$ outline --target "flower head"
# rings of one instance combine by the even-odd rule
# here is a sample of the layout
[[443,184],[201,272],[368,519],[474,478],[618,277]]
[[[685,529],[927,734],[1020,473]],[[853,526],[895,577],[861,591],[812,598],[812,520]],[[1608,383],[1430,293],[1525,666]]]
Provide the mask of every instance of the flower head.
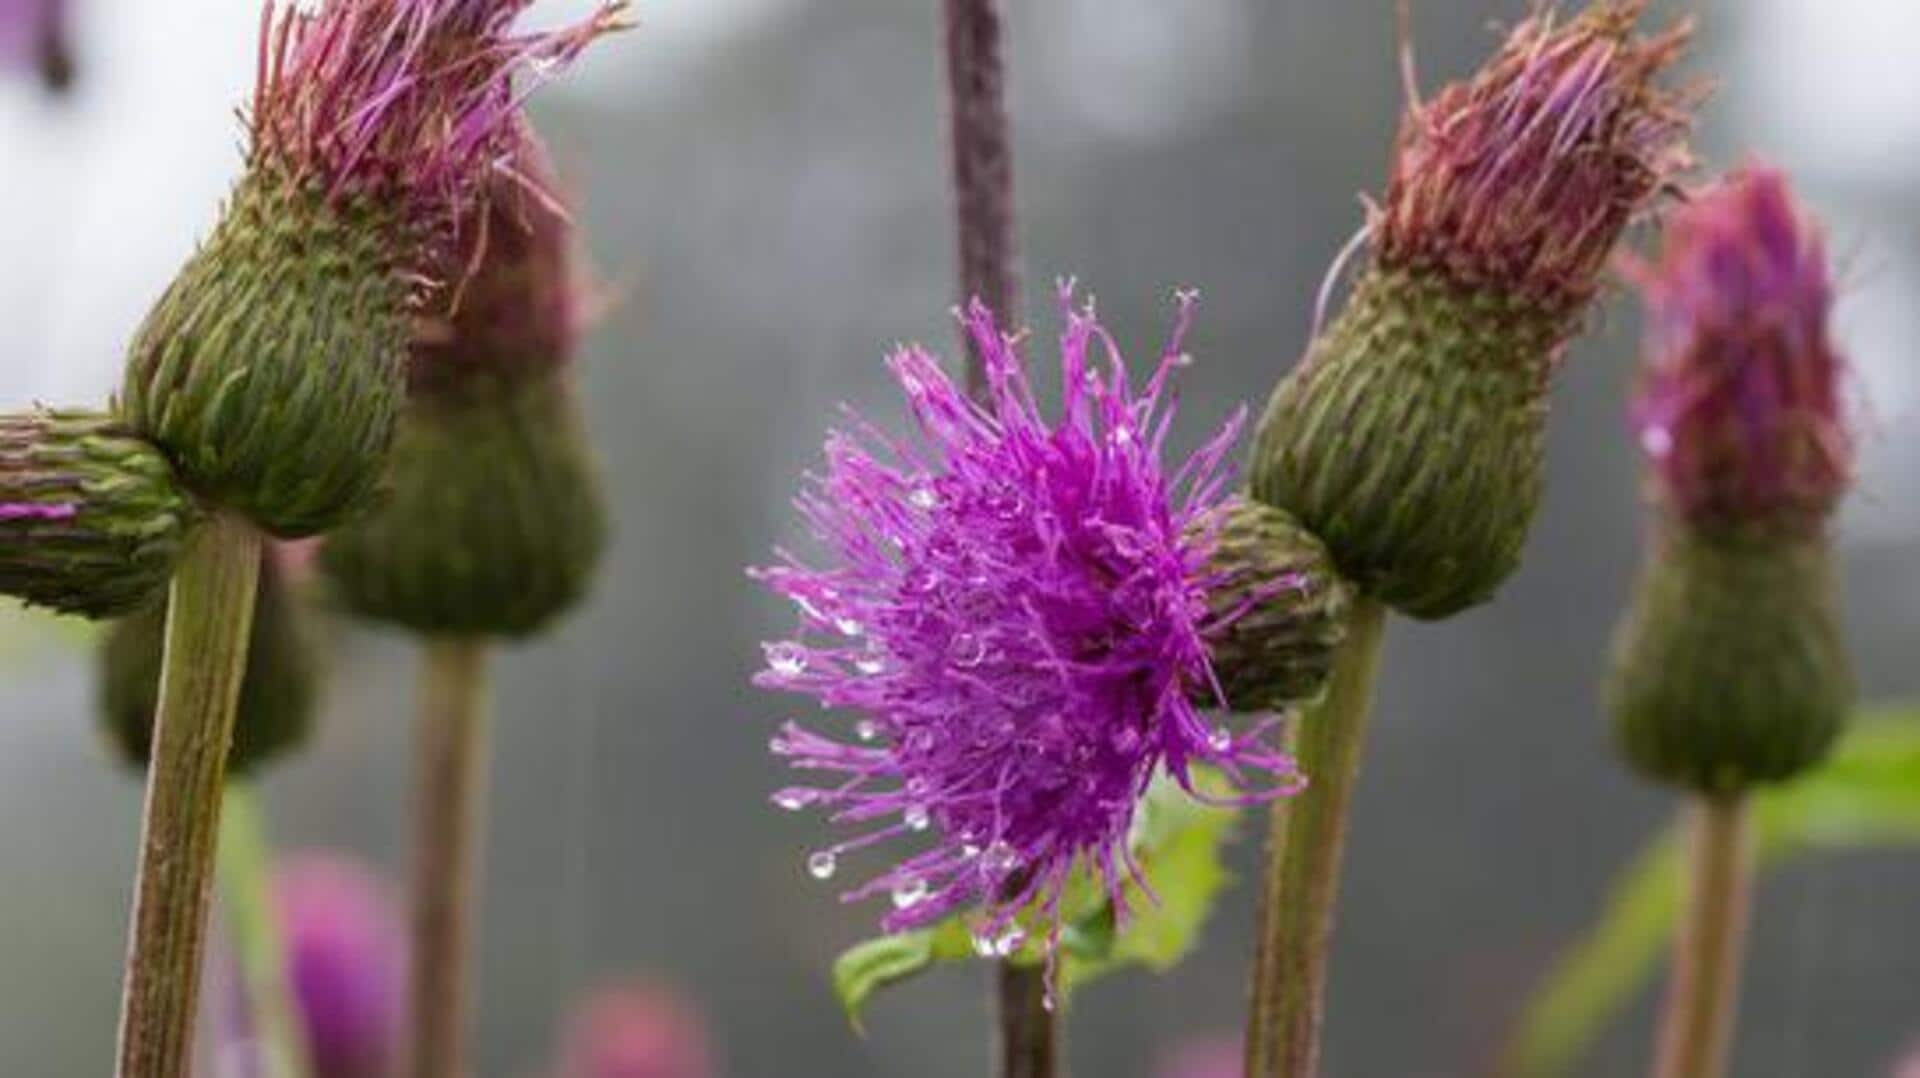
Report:
[[1499,53],[1471,79],[1447,86],[1429,103],[1414,102],[1402,124],[1386,199],[1372,224],[1382,264],[1432,269],[1469,286],[1495,285],[1573,310],[1591,294],[1620,232],[1689,159],[1685,143],[1692,94],[1662,90],[1654,80],[1683,51],[1691,29],[1683,23],[1649,39],[1633,33],[1646,0],[1600,0],[1563,26],[1548,11],[1525,20],[1511,32]]
[[445,295],[447,311],[428,321],[414,339],[409,367],[411,390],[453,390],[486,379],[515,381],[555,370],[573,357],[584,315],[585,282],[577,266],[574,225],[567,209],[558,199],[559,183],[549,155],[531,126],[522,120],[512,125],[515,135],[510,167],[492,178],[490,197],[467,212],[441,278],[460,282]]
[[1171,474],[1160,462],[1173,415],[1169,391],[1192,301],[1183,296],[1178,326],[1153,376],[1138,389],[1091,306],[1076,310],[1064,285],[1060,419],[1044,418],[1014,348],[979,302],[963,319],[988,375],[986,400],[971,403],[921,347],[901,347],[888,361],[913,410],[918,439],[896,439],[857,418],[826,443],[827,473],[812,478],[796,505],[830,560],[815,568],[788,554],[755,576],[800,607],[801,639],[767,645],[768,668],[755,681],[860,713],[850,741],[789,722],[771,744],[775,753],[825,781],[776,793],[782,808],[821,807],[864,833],[811,855],[809,869],[824,880],[847,851],[927,831],[925,847],[846,895],[849,900],[890,891],[889,931],[924,925],[972,903],[987,907],[975,933],[982,947],[1008,953],[1024,938],[1018,912],[1034,901],[1059,924],[1061,891],[1076,863],[1094,872],[1122,910],[1124,884],[1138,875],[1126,842],[1138,798],[1161,766],[1183,783],[1196,760],[1220,766],[1250,799],[1297,787],[1291,759],[1262,736],[1280,720],[1269,715],[1239,734],[1204,723],[1188,692],[1215,683],[1206,648],[1213,528],[1191,526],[1218,513],[1227,480],[1225,461],[1242,423],[1237,416]]
[[0,0],[0,67],[36,70],[51,89],[64,89],[72,77],[72,61],[67,40],[67,0]]
[[661,986],[635,982],[602,989],[586,999],[574,1012],[565,1031],[553,1078],[709,1078],[715,1071],[704,1025],[695,1011],[674,993]]
[[359,863],[336,855],[305,854],[282,865],[274,876],[274,897],[285,941],[288,975],[298,1012],[303,1020],[316,1078],[374,1078],[391,1073],[397,1060],[404,1013],[404,936],[384,884]]
[[1192,1037],[1178,1043],[1166,1053],[1156,1073],[1160,1078],[1243,1078],[1244,1071],[1242,1040],[1238,1036],[1217,1034]]
[[604,0],[584,21],[554,32],[521,33],[510,27],[532,0],[318,0],[318,5],[267,1],[251,127],[251,166],[274,169],[291,182],[317,187],[336,199],[369,193],[404,206],[404,219],[433,233],[452,231],[467,206],[485,193],[485,183],[512,155],[517,140],[516,116],[526,91],[516,77],[541,76],[576,56],[591,40],[616,27],[625,0]]
[[1648,308],[1644,363],[1631,417],[1663,503],[1690,525],[1711,529],[1751,526],[1797,530],[1818,526],[1843,497],[1852,475],[1853,443],[1843,414],[1842,385],[1845,363],[1828,335],[1833,291],[1821,233],[1796,204],[1784,175],[1770,169],[1756,168],[1733,175],[1673,215],[1662,253],[1652,264],[1629,264]]

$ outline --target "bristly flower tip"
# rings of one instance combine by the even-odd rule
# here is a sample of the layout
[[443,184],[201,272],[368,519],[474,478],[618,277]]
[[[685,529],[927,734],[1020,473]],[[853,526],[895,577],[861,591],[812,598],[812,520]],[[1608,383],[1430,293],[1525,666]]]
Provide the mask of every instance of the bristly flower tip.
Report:
[[977,300],[962,318],[986,369],[986,400],[971,402],[926,349],[902,346],[888,361],[910,404],[918,439],[895,438],[856,416],[826,443],[826,474],[811,477],[796,506],[828,560],[816,568],[788,554],[752,575],[799,607],[800,637],[768,645],[760,686],[802,693],[858,714],[849,739],[788,722],[771,743],[772,751],[824,781],[779,791],[773,801],[784,809],[819,807],[864,833],[812,854],[807,869],[820,880],[833,876],[841,856],[891,838],[925,833],[924,847],[846,894],[848,901],[890,893],[889,932],[927,925],[958,910],[981,906],[973,927],[981,953],[1014,954],[1035,924],[1019,914],[1030,905],[1051,922],[1047,954],[1058,936],[1062,889],[1077,864],[1098,878],[1123,913],[1127,883],[1142,880],[1127,841],[1138,798],[1160,767],[1188,786],[1193,763],[1217,766],[1248,802],[1293,792],[1303,784],[1290,757],[1270,742],[1280,717],[1261,715],[1239,731],[1207,724],[1188,694],[1220,698],[1205,641],[1216,627],[1206,599],[1218,580],[1210,564],[1231,471],[1228,459],[1245,417],[1236,415],[1175,470],[1161,463],[1174,412],[1168,379],[1187,360],[1181,347],[1194,297],[1181,296],[1177,326],[1151,378],[1136,388],[1109,333],[1063,283],[1059,421],[1044,419],[1015,347]]
[[587,18],[560,30],[522,33],[511,28],[532,0],[319,0],[318,4],[266,0],[257,85],[250,117],[250,167],[276,169],[288,182],[316,186],[335,199],[370,193],[400,203],[406,221],[432,235],[452,230],[466,205],[484,196],[486,179],[513,156],[515,117],[531,86],[577,56],[593,39],[619,27],[626,0],[603,0]]
[[1833,291],[1822,234],[1797,204],[1782,173],[1757,167],[1730,176],[1672,215],[1661,255],[1651,263],[1627,263],[1626,272],[1640,287],[1647,311],[1644,363],[1630,418],[1653,471],[1661,503],[1690,525],[1709,529],[1816,529],[1843,497],[1851,481],[1854,445],[1844,413],[1845,362],[1828,335]]
[[1434,270],[1467,287],[1493,286],[1571,312],[1592,294],[1620,232],[1690,161],[1685,138],[1698,92],[1662,89],[1655,79],[1682,54],[1691,32],[1684,21],[1651,38],[1634,33],[1646,0],[1600,0],[1563,25],[1547,10],[1515,26],[1497,55],[1470,79],[1447,86],[1429,102],[1411,102],[1400,132],[1386,197],[1370,221],[1377,255],[1383,266]]

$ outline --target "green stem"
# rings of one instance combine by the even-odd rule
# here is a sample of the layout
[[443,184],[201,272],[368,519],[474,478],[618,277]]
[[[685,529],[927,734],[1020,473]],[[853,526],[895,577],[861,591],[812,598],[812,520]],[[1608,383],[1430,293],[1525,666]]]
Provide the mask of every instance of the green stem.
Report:
[[1300,796],[1276,802],[1272,810],[1265,874],[1259,900],[1245,1060],[1247,1078],[1310,1078],[1316,1072],[1330,947],[1347,822],[1369,715],[1387,608],[1373,599],[1357,602],[1324,699],[1294,724],[1295,754],[1311,785]]
[[1675,941],[1673,969],[1662,1019],[1658,1059],[1653,1073],[1660,1078],[1718,1078],[1726,1073],[1749,915],[1754,856],[1748,797],[1736,794],[1698,797],[1691,806],[1691,881],[1686,919]]
[[464,1054],[471,999],[470,953],[487,756],[485,713],[487,643],[471,638],[437,638],[426,641],[415,766],[416,828],[412,885],[411,1072],[412,1078],[462,1078],[466,1073]]
[[119,1078],[182,1078],[187,1072],[197,1001],[226,761],[244,667],[258,575],[261,539],[256,532],[240,518],[219,512],[193,537],[171,586],[163,669],[146,790],[139,866],[135,884],[119,1031],[118,1072]]
[[249,1015],[261,1046],[265,1078],[305,1078],[307,1056],[302,1027],[297,1020],[287,976],[282,930],[271,894],[271,854],[255,792],[250,784],[237,780],[228,783],[218,850],[218,872],[226,902],[227,917]]

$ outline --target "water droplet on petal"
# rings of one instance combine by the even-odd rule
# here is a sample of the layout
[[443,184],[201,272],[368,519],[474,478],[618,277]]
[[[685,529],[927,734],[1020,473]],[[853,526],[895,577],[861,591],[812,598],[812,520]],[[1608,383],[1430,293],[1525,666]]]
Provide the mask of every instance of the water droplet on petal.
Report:
[[922,509],[929,510],[935,507],[939,501],[938,495],[930,485],[920,485],[913,490],[909,497],[910,502],[915,506]]
[[782,735],[776,734],[768,739],[768,750],[775,755],[788,755],[792,750],[792,744]]
[[854,666],[860,674],[871,676],[880,673],[884,668],[885,664],[880,658],[869,656],[856,660]]
[[1225,753],[1234,746],[1234,736],[1230,731],[1223,727],[1215,729],[1210,735],[1208,741],[1209,748],[1218,753]]
[[989,931],[983,928],[974,931],[971,936],[972,945],[975,953],[981,957],[992,957],[995,952],[996,941]]
[[1640,439],[1643,450],[1651,456],[1657,458],[1665,458],[1671,453],[1673,446],[1673,438],[1671,432],[1664,426],[1655,425],[1648,427],[1642,431]]
[[798,811],[815,802],[818,797],[817,791],[803,788],[788,788],[776,792],[772,798],[774,805],[787,811]]
[[826,880],[833,876],[837,868],[837,859],[833,851],[822,851],[813,852],[807,859],[806,865],[808,873],[817,880]]
[[857,738],[864,742],[871,742],[879,736],[879,726],[871,719],[862,719],[856,724],[854,731]]
[[842,634],[849,637],[859,637],[865,632],[864,626],[858,621],[850,617],[840,616],[833,621],[837,630]]
[[919,903],[927,897],[930,887],[925,879],[917,877],[907,877],[894,882],[891,893],[892,902],[897,909],[906,909]]
[[1017,953],[1026,940],[1026,933],[1019,925],[1015,924],[1009,926],[999,937],[993,940],[993,950],[995,955],[1004,958],[1010,957]]
[[805,670],[807,664],[805,652],[798,644],[788,641],[769,645],[766,649],[766,656],[770,669],[776,674],[786,677],[798,675]]
[[1005,876],[1019,866],[1020,860],[1019,856],[1010,844],[1003,840],[996,840],[984,850],[981,856],[981,870],[991,876]]
[[1042,1005],[1045,1010],[1049,1012],[1055,1011],[1057,1007],[1057,1000],[1055,991],[1050,984],[1043,991]]
[[976,634],[963,632],[955,635],[950,642],[949,657],[954,665],[964,668],[976,667],[984,660],[986,653],[986,645]]
[[924,805],[911,805],[903,811],[903,821],[910,830],[917,832],[922,832],[928,829],[931,823],[930,810]]

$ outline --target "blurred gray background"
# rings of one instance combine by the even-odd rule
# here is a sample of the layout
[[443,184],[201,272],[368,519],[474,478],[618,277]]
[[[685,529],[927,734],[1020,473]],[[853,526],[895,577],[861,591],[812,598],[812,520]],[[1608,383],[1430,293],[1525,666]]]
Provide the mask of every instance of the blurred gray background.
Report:
[[[731,1076],[973,1076],[984,1072],[982,973],[951,969],[880,999],[863,1040],[850,1034],[824,981],[830,957],[869,931],[877,910],[843,907],[800,866],[823,826],[765,804],[781,777],[764,743],[796,702],[749,689],[761,642],[788,632],[790,615],[740,573],[792,530],[785,503],[841,401],[897,415],[880,357],[902,338],[951,345],[952,261],[935,0],[644,0],[637,31],[604,44],[534,108],[582,200],[593,258],[623,299],[597,330],[580,369],[619,527],[597,596],[553,637],[501,658],[486,888],[480,1074],[528,1075],[542,1066],[563,1004],[598,981],[640,974],[670,981],[704,1010]],[[1441,626],[1395,625],[1358,805],[1332,991],[1330,1076],[1444,1076],[1482,1074],[1519,1002],[1555,952],[1596,910],[1603,884],[1673,808],[1614,764],[1594,702],[1608,634],[1637,558],[1636,464],[1620,418],[1636,333],[1633,305],[1614,298],[1557,386],[1548,494],[1524,568],[1493,604]],[[1141,359],[1161,340],[1175,285],[1204,295],[1183,390],[1187,444],[1239,401],[1259,402],[1300,351],[1324,269],[1359,223],[1358,194],[1378,190],[1401,99],[1388,0],[1048,0],[1012,5],[1012,97],[1030,312],[1051,335],[1050,279],[1075,273]],[[1851,625],[1871,698],[1920,697],[1920,376],[1920,8],[1906,0],[1724,0],[1703,4],[1695,73],[1717,79],[1699,144],[1717,168],[1759,155],[1792,168],[1830,227],[1848,285],[1841,320],[1869,425],[1862,489],[1843,522]],[[126,337],[201,232],[234,174],[258,8],[251,0],[78,0],[79,92],[50,102],[22,79],[0,87],[0,404],[98,402],[112,388]],[[0,1073],[95,1075],[108,1071],[139,792],[89,730],[90,668],[84,650],[35,621],[0,672]],[[1864,856],[1807,863],[1764,883],[1736,1073],[1757,1076],[1879,1075],[1920,1030],[1920,857]],[[317,742],[266,782],[276,833],[288,843],[345,846],[398,869],[413,651],[403,638],[349,635]],[[1197,957],[1171,977],[1126,974],[1087,992],[1071,1016],[1076,1073],[1131,1078],[1184,1037],[1237,1029],[1251,902],[1245,885],[1229,894]],[[1418,60],[1427,87],[1469,70],[1522,0],[1416,0]],[[1592,1060],[1591,1075],[1631,1074],[1645,1065],[1646,1001]],[[537,4],[534,19],[560,18],[580,3]],[[1235,851],[1244,878],[1256,844]]]

